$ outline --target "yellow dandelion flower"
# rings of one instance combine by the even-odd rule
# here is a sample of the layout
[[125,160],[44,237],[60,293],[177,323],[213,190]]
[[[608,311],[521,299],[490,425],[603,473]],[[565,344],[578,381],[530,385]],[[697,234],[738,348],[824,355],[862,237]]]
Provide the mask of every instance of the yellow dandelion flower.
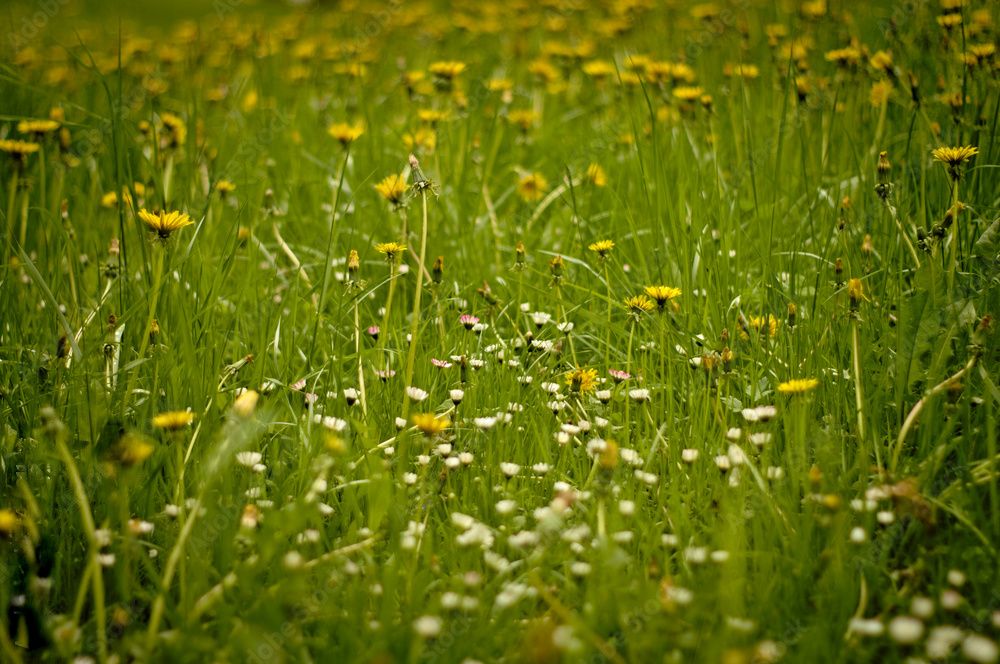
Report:
[[35,134],[40,135],[54,132],[60,128],[60,123],[54,120],[43,120],[24,120],[19,122],[17,126],[18,132],[26,134]]
[[115,445],[111,453],[112,458],[125,468],[137,465],[147,459],[154,452],[155,447],[150,440],[143,436],[133,433],[126,433]]
[[429,71],[435,76],[447,80],[451,80],[457,77],[466,70],[467,66],[465,63],[458,61],[440,61],[432,63],[429,67]]
[[652,300],[645,295],[639,294],[641,295],[631,296],[625,299],[624,304],[629,311],[631,313],[637,316],[652,311],[656,306]]
[[816,388],[819,384],[819,380],[814,378],[805,378],[803,379],[793,379],[779,384],[778,389],[779,393],[791,395],[804,394]]
[[533,202],[542,198],[548,189],[549,185],[545,177],[541,174],[536,172],[523,175],[518,181],[517,190],[518,195],[526,202]]
[[962,147],[940,147],[933,150],[932,155],[935,160],[946,164],[952,167],[957,166],[967,161],[978,154],[978,147],[970,146]]
[[409,186],[404,175],[400,174],[392,174],[382,180],[374,186],[376,190],[383,198],[394,206],[399,206]]
[[188,426],[194,421],[194,413],[187,411],[168,411],[159,414],[153,417],[152,423],[155,428],[161,429],[167,431],[176,431]]
[[16,513],[10,509],[5,508],[0,510],[0,537],[8,537],[14,534],[18,529],[20,525],[20,519]]
[[682,293],[681,288],[672,287],[661,285],[647,286],[644,290],[645,294],[655,300],[659,309],[663,309],[667,303],[679,297]]
[[449,119],[450,115],[449,111],[445,109],[418,109],[417,114],[420,121],[432,126]]
[[507,117],[508,122],[519,127],[522,132],[528,132],[538,120],[538,114],[530,109],[515,109],[510,111]]
[[759,75],[759,69],[756,65],[741,63],[737,64],[729,63],[724,68],[724,74],[728,77],[735,77],[747,79],[756,79]]
[[333,123],[328,129],[328,134],[341,143],[341,145],[346,147],[351,143],[359,138],[364,132],[364,128],[362,124],[358,123],[353,124],[345,123]]
[[616,68],[613,63],[602,60],[594,60],[584,64],[582,68],[584,73],[594,79],[601,80],[612,77],[616,74]]
[[176,231],[181,229],[194,223],[187,214],[177,211],[167,212],[161,211],[152,213],[143,208],[139,210],[138,214],[141,220],[145,223],[149,230],[156,233],[160,239],[166,240]]
[[956,181],[960,179],[963,164],[978,154],[978,147],[972,146],[962,146],[958,147],[940,147],[933,150],[932,153],[934,160],[946,165],[949,175],[952,180]]
[[236,184],[226,179],[221,179],[215,183],[214,188],[215,191],[224,196],[233,193],[236,188]]
[[375,246],[376,251],[384,255],[385,255],[387,262],[392,262],[406,251],[406,246],[397,242],[388,242],[386,243],[380,243]]
[[880,108],[886,105],[891,95],[893,88],[892,83],[888,81],[880,81],[872,84],[870,91],[870,102],[873,107]]
[[16,140],[4,139],[0,141],[0,151],[8,153],[19,159],[24,159],[27,155],[39,152],[40,147],[39,143]]
[[606,239],[594,242],[589,245],[588,248],[591,252],[597,253],[600,258],[606,258],[607,256],[615,246],[614,240]]
[[487,89],[492,92],[506,92],[513,89],[513,83],[510,79],[502,78],[492,78],[487,83]]
[[187,134],[187,129],[186,124],[182,118],[172,113],[164,113],[160,119],[163,126],[167,131],[169,135],[165,137],[167,145],[171,147],[177,147],[184,144]]
[[607,183],[607,176],[603,168],[598,163],[591,163],[587,168],[584,178],[586,182],[596,187],[604,187]]
[[431,437],[441,433],[451,426],[451,421],[446,417],[437,415],[433,413],[419,413],[411,416],[411,424],[419,430],[426,436]]
[[693,102],[698,100],[703,96],[704,92],[703,88],[696,86],[679,86],[673,89],[672,95],[676,99],[683,102]]
[[433,151],[436,146],[436,133],[434,129],[426,127],[421,127],[412,133],[408,132],[403,135],[403,143],[408,150],[420,149],[429,152]]
[[566,384],[570,387],[571,391],[578,393],[586,393],[592,391],[596,388],[598,373],[596,369],[588,368],[576,368],[565,374]]

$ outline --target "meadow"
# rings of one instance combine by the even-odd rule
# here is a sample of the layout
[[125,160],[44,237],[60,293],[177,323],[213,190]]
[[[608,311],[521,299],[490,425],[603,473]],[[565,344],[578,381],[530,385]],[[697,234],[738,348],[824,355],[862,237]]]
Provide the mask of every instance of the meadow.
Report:
[[0,660],[7,662],[723,662],[997,662],[1000,657],[1000,348],[995,317],[1000,313],[1000,87],[996,5],[982,0],[721,0],[705,3],[647,0],[352,0],[286,3],[244,0],[157,4],[51,0],[4,3],[0,54],[0,564]]

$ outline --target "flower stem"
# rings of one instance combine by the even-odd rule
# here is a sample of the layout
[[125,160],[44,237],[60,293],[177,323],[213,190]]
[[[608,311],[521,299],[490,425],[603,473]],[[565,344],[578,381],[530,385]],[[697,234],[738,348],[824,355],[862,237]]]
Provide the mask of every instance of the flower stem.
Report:
[[[152,287],[150,294],[148,317],[142,333],[138,355],[139,360],[144,358],[150,343],[150,335],[156,316],[156,312],[162,284],[164,260],[166,249],[162,242],[157,241],[153,245]],[[130,373],[122,403],[123,409],[126,408],[135,387],[135,383],[139,369],[138,365]]]
[[407,360],[403,383],[404,391],[401,417],[406,418],[408,413],[410,398],[406,388],[410,385],[414,370],[416,349],[418,344],[418,336],[420,320],[419,316],[423,282],[423,271],[418,268],[423,266],[425,261],[428,227],[427,190],[421,189],[422,211],[421,240],[415,291],[410,330],[410,336]]
[[107,662],[107,655],[105,605],[105,593],[102,570],[99,558],[99,544],[97,538],[96,529],[88,498],[76,465],[65,442],[61,437],[57,437],[56,443],[58,454],[65,465],[81,517],[89,545],[88,560],[89,571],[92,588],[95,615],[98,656],[99,662]]

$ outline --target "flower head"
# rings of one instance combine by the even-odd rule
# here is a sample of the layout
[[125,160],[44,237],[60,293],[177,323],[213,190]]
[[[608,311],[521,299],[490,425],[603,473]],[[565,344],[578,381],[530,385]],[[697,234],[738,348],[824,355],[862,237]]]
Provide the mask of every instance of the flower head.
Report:
[[658,307],[662,310],[667,303],[679,297],[682,293],[681,289],[662,285],[648,286],[644,289],[645,294],[655,300]]
[[464,63],[459,61],[440,61],[432,63],[429,67],[431,74],[440,79],[451,80],[459,76],[468,66]]
[[24,160],[30,154],[38,152],[40,148],[39,143],[25,141],[5,139],[0,141],[0,151],[10,154],[20,160]]
[[41,135],[54,132],[60,127],[60,123],[54,120],[48,119],[43,119],[39,120],[24,120],[19,122],[17,126],[18,133]]
[[541,174],[536,172],[523,175],[518,181],[517,190],[519,196],[526,202],[533,202],[542,198],[548,189],[549,185],[545,177]]
[[154,416],[152,423],[154,427],[160,429],[168,431],[176,431],[188,426],[194,421],[194,414],[189,411],[167,411]]
[[585,175],[585,182],[599,188],[607,185],[607,176],[603,168],[598,163],[591,163],[587,168]]
[[362,124],[358,123],[353,124],[345,123],[335,123],[328,128],[328,133],[345,147],[360,137],[364,132],[364,128]]
[[960,179],[962,165],[970,159],[978,154],[978,147],[972,146],[962,146],[960,147],[940,147],[933,150],[932,155],[935,161],[941,162],[947,166],[949,174],[954,181]]
[[804,378],[802,379],[793,379],[779,384],[778,389],[779,393],[791,395],[804,394],[816,388],[819,384],[819,380],[814,378]]
[[614,241],[607,238],[606,240],[602,240],[592,243],[587,247],[591,251],[597,253],[600,258],[606,258],[615,245]]
[[592,391],[596,388],[598,373],[596,369],[586,368],[577,368],[565,374],[566,383],[570,388],[571,391],[579,393],[586,393]]
[[625,299],[624,304],[630,313],[636,316],[652,311],[655,306],[652,300],[651,300],[645,295],[641,295],[632,296]]
[[407,184],[405,176],[401,174],[392,174],[385,178],[375,185],[376,191],[387,201],[395,207],[398,207],[402,202],[409,185]]
[[405,245],[397,242],[389,242],[385,243],[380,243],[375,246],[376,251],[384,255],[385,255],[387,262],[394,262],[396,258],[402,255],[406,250]]
[[152,213],[143,208],[139,210],[138,214],[141,220],[145,223],[149,230],[156,233],[160,239],[166,240],[176,231],[181,229],[194,223],[187,214],[177,211],[167,212],[161,211]]
[[411,418],[411,423],[426,436],[431,437],[441,433],[450,427],[451,423],[447,417],[439,416],[433,413],[414,414]]

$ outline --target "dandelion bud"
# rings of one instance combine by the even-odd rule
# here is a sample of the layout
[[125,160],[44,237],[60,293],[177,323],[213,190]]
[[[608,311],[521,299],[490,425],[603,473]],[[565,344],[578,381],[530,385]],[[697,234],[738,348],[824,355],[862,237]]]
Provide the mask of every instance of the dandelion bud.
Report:
[[352,278],[356,276],[360,268],[360,261],[358,253],[355,249],[350,250],[347,263],[348,271]]
[[837,258],[835,262],[835,273],[836,283],[839,287],[843,282],[843,262],[841,258]]
[[848,281],[847,286],[851,310],[856,311],[864,298],[862,281],[857,278],[853,278]]
[[866,234],[864,238],[862,243],[861,248],[862,253],[866,254],[870,254],[874,252],[873,242],[870,234]]
[[433,265],[432,270],[432,282],[439,285],[443,279],[444,261],[444,256],[438,256]]
[[562,277],[563,271],[564,261],[562,257],[557,255],[558,256],[553,257],[549,264],[551,273],[554,279],[557,280]]
[[787,327],[792,328],[796,325],[797,311],[797,307],[794,302],[789,302],[787,309]]
[[720,340],[722,344],[727,344],[730,338],[730,334],[728,328],[723,328],[723,329],[720,335]]
[[891,164],[888,158],[886,151],[882,151],[879,155],[877,166],[878,181],[881,183],[887,182],[889,174],[891,170]]
[[524,244],[522,241],[518,241],[515,247],[515,256],[516,266],[519,268],[523,268],[525,264],[526,249]]
[[912,71],[908,75],[911,98],[915,105],[919,106],[921,102],[919,87],[919,80]]

